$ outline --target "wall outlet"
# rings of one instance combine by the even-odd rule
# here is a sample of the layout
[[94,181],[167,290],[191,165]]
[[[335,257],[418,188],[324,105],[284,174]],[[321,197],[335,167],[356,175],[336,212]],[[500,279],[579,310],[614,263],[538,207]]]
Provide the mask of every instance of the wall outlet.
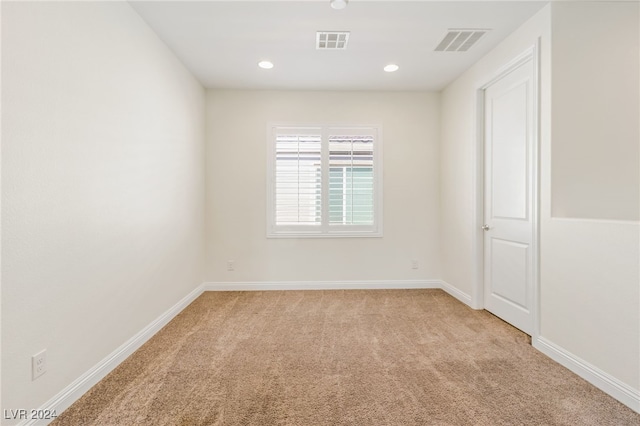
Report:
[[411,261],[412,269],[418,269],[419,267],[418,261],[417,260],[413,260]]
[[235,269],[235,261],[233,260],[228,260],[227,263],[227,271],[234,271]]
[[32,380],[34,380],[46,372],[47,368],[46,359],[46,349],[32,356]]

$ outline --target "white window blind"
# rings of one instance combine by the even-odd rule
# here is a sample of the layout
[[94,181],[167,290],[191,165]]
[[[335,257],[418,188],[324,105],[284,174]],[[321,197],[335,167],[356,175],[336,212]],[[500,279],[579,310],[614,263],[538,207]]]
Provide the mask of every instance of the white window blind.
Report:
[[381,147],[379,127],[372,126],[335,127],[327,126],[299,127],[297,126],[270,126],[270,136],[268,190],[268,237],[381,236],[381,187],[380,182]]
[[276,134],[275,173],[275,217],[277,226],[305,225],[316,226],[321,225],[322,211],[321,204],[322,200],[321,185],[321,135],[307,134],[285,134]]

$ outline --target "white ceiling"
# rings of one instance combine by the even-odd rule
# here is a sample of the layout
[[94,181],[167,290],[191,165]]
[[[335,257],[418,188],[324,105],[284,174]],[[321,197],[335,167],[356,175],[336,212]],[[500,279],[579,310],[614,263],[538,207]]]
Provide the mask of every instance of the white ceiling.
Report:
[[[543,1],[516,2],[512,1],[379,1],[351,0],[345,10],[333,10],[327,1],[129,1],[134,8],[176,54],[206,88],[265,89],[352,90],[440,90],[464,71],[547,3]],[[488,28],[493,29],[467,52],[434,52],[435,48],[449,28]],[[314,49],[317,30],[351,31],[347,50],[330,51]],[[257,63],[265,58],[276,64],[270,71],[257,68]],[[383,65],[396,62],[401,68],[395,73],[383,73]]]

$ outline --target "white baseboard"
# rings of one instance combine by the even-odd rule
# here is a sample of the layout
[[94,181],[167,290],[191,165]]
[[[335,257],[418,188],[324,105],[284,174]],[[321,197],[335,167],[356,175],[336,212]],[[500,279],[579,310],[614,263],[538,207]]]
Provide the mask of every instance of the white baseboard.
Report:
[[532,341],[532,345],[541,352],[587,381],[601,390],[640,414],[640,391],[633,388],[560,347],[543,337],[539,337]]
[[[215,282],[203,283],[155,320],[135,335],[113,352],[40,407],[39,410],[46,410],[60,414],[70,406],[128,357],[145,343],[162,328],[205,291],[278,290],[317,290],[340,289],[399,289],[440,288],[440,280],[404,280],[390,281],[343,281],[321,282],[317,281],[309,282]],[[32,419],[21,422],[17,426],[47,425],[51,420]]]
[[444,281],[441,280],[440,283],[442,289],[449,294],[463,303],[464,303],[470,307],[475,309],[472,303],[472,297],[468,294],[463,292],[457,288]]
[[[204,292],[204,286],[200,285],[172,307],[113,352],[40,407],[39,410],[46,410],[60,414],[77,400],[147,341],[162,328],[167,324],[194,300]],[[33,419],[20,422],[18,426],[47,425],[51,420],[37,420]]]
[[[336,290],[359,289],[431,289],[440,288],[466,305],[472,306],[471,296],[441,280],[373,280],[371,281],[305,281],[257,282],[207,282],[202,284],[96,365],[44,404],[38,409],[53,411],[60,414],[141,346],[199,296],[205,291],[257,291],[280,290]],[[640,391],[634,389],[542,337],[536,337],[532,343],[535,348],[640,414]],[[26,420],[18,426],[35,425],[46,425],[50,421],[40,420]]]
[[258,291],[281,290],[339,290],[362,289],[430,289],[441,288],[441,280],[360,280],[358,281],[272,281],[250,282],[208,282],[204,283],[204,291]]

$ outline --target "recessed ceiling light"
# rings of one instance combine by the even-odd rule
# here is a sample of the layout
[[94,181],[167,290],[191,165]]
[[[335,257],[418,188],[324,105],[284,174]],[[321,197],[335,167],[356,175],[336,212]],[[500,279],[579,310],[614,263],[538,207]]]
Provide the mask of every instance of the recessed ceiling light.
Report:
[[394,72],[398,70],[399,68],[399,66],[395,64],[389,64],[385,66],[384,69],[385,72]]
[[259,67],[265,69],[271,69],[275,66],[274,65],[272,62],[268,61],[264,60],[266,61],[260,61],[258,64]]
[[348,0],[330,0],[330,4],[333,9],[340,10],[346,8],[347,4],[348,4]]

